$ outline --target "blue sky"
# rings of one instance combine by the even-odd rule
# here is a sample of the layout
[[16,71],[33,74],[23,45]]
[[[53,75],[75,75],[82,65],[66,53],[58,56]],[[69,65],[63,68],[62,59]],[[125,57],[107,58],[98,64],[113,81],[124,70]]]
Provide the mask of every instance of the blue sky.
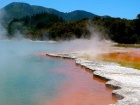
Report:
[[102,16],[104,15],[108,15],[114,17],[118,17],[130,19],[135,19],[138,13],[139,15],[140,11],[140,0],[0,0],[0,8],[1,8],[8,4],[12,2],[24,2],[28,3],[32,5],[38,5],[43,6],[49,8],[53,8],[63,12],[70,12],[76,10],[83,10],[94,13],[95,14]]

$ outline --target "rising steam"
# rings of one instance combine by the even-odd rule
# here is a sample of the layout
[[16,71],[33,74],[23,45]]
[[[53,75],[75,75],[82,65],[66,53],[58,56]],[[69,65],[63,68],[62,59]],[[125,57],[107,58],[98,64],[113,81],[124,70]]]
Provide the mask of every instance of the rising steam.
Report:
[[110,48],[114,43],[115,42],[111,41],[108,37],[105,36],[108,36],[103,34],[105,33],[100,32],[97,28],[92,25],[90,21],[87,25],[87,28],[90,33],[90,39],[77,39],[67,42],[63,42],[62,44],[63,48],[65,48],[67,53],[67,51],[70,52],[77,52],[82,53],[85,55],[83,56],[88,56],[92,58],[92,57],[97,55],[100,54],[107,52],[109,52]]
[[1,9],[0,12],[0,31],[1,29],[0,34],[0,39],[4,39],[8,37],[6,37],[7,35],[7,31],[4,25],[5,23],[4,24],[5,20],[4,22],[4,17],[6,14],[6,12],[5,11]]
[[[89,39],[76,39],[68,42],[64,41],[59,43],[60,47],[61,45],[61,49],[59,49],[59,51],[64,52],[78,51],[81,52],[92,52],[98,54],[102,53],[109,49],[109,47],[113,44],[112,41],[108,40],[103,33],[99,32],[97,28],[93,25],[91,21],[88,21],[87,26],[87,28],[90,34],[91,38]],[[3,20],[4,22],[4,17],[6,14],[7,13],[3,10],[1,10],[0,13],[0,31],[1,29],[0,35],[0,39],[6,39],[7,31],[3,24],[4,23]],[[18,30],[14,32],[14,37],[13,39],[21,40],[25,38],[23,36]]]

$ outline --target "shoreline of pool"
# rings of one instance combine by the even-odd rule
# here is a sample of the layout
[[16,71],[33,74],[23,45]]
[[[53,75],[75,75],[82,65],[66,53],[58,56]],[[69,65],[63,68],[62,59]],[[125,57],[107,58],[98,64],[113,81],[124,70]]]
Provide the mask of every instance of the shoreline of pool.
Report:
[[97,76],[102,79],[106,79],[107,80],[106,85],[107,86],[111,87],[116,90],[114,90],[112,91],[112,95],[116,95],[116,96],[120,97],[121,100],[118,100],[116,104],[109,104],[112,105],[139,105],[140,101],[140,71],[139,71],[136,69],[129,68],[120,66],[119,64],[115,63],[106,62],[95,60],[91,60],[93,61],[83,59],[77,57],[81,54],[79,53],[64,53],[62,54],[46,54],[47,56],[56,57],[64,58],[75,59],[76,64],[78,64],[93,71],[93,75],[96,76]]

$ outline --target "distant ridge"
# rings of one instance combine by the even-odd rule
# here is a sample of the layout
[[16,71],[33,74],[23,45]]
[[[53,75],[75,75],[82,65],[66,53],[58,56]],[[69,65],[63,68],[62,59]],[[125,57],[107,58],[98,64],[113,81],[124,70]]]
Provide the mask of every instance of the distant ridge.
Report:
[[61,17],[65,20],[67,21],[72,20],[77,20],[85,18],[87,18],[91,19],[97,16],[99,16],[92,13],[85,11],[81,10],[77,10],[67,13],[61,12],[57,10],[50,8],[48,8],[40,6],[31,5],[26,3],[18,2],[13,2],[7,5],[3,8],[0,10],[4,9],[2,10],[5,10],[8,15],[8,17],[6,18],[10,19],[17,18],[21,18],[25,16],[29,16],[40,13],[45,12],[47,12],[51,14],[55,14]]

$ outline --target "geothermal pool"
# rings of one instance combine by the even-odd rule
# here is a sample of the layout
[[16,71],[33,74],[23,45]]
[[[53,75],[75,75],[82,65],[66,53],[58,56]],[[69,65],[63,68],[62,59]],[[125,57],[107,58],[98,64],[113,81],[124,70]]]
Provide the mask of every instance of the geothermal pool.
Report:
[[112,96],[112,89],[105,87],[105,81],[100,79],[93,76],[92,72],[75,64],[75,61],[73,60],[54,58],[46,56],[41,52],[62,52],[68,50],[63,45],[58,43],[38,42],[32,42],[22,40],[24,41],[0,41],[0,55],[1,53],[0,62],[0,105],[80,105],[107,105],[116,102],[116,98]]

